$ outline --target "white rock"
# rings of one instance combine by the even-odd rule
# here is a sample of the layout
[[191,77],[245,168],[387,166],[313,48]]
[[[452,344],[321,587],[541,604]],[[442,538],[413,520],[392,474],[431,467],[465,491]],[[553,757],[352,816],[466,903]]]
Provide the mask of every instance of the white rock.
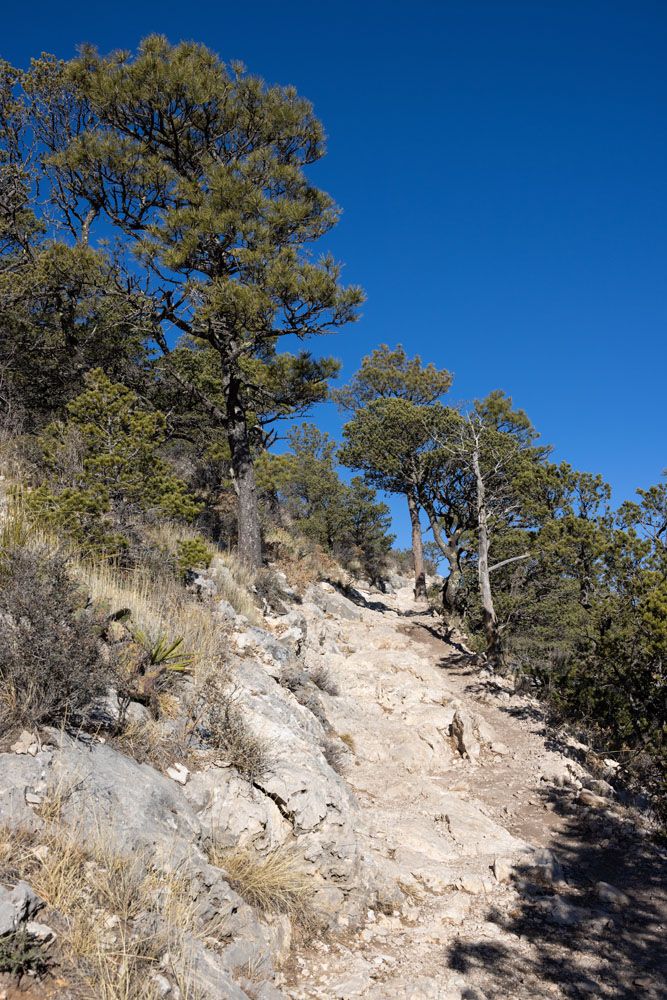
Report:
[[508,858],[496,857],[493,863],[492,868],[494,874],[497,881],[503,883],[509,882],[511,879],[515,869],[514,863]]
[[450,726],[450,732],[452,737],[461,756],[466,756],[470,761],[475,761],[479,758],[480,750],[480,745],[474,734],[472,718],[466,713],[457,707],[453,720]]
[[445,905],[440,911],[440,918],[442,923],[460,926],[465,920],[469,912],[471,901],[468,895],[464,892],[456,892],[447,901]]
[[54,930],[48,925],[34,921],[28,921],[25,926],[28,934],[33,938],[43,943],[49,943],[54,941],[57,936]]
[[190,773],[189,769],[183,763],[177,763],[167,768],[166,773],[167,775],[179,784],[184,785],[187,783]]
[[35,738],[34,734],[26,730],[23,730],[17,740],[11,747],[11,751],[17,754],[28,754],[34,757],[39,751],[40,747],[39,743]]

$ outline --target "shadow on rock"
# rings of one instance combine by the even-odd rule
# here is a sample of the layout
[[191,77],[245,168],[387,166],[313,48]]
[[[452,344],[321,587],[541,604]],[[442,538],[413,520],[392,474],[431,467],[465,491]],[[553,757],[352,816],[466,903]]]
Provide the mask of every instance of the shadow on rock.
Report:
[[666,852],[635,829],[631,817],[612,801],[590,808],[584,805],[574,789],[549,788],[543,793],[551,808],[565,820],[548,849],[513,867],[511,882],[516,894],[509,904],[486,913],[486,919],[498,927],[498,940],[459,939],[449,950],[447,966],[478,982],[488,1000],[548,997],[604,997],[633,1000],[639,997],[656,998],[667,995],[664,945],[667,914]]

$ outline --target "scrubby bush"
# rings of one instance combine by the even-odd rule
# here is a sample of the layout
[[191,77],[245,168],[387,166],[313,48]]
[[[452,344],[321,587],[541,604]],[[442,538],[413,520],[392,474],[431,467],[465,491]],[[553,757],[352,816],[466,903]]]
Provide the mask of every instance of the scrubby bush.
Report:
[[106,691],[111,670],[101,657],[96,624],[85,609],[86,597],[68,576],[65,561],[46,552],[16,549],[3,554],[0,563],[0,626],[2,630],[0,649],[0,725],[4,731],[47,724],[58,725],[79,720],[92,700]]

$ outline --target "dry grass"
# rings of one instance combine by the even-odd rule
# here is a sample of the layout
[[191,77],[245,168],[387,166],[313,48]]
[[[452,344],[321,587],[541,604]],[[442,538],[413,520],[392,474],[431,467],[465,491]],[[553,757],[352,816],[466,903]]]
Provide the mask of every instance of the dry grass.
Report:
[[80,984],[84,995],[101,1000],[152,1000],[159,995],[149,978],[168,954],[171,962],[170,976],[179,986],[183,1000],[197,1000],[198,994],[188,969],[188,957],[180,945],[187,935],[222,937],[223,928],[209,924],[202,928],[188,878],[176,872],[166,873],[150,869],[148,858],[122,856],[100,837],[84,839],[72,829],[50,826],[37,833],[21,830],[0,829],[0,882],[11,885],[24,878],[55,913],[46,917],[57,925],[60,952],[66,973]]
[[338,696],[340,693],[340,689],[329,668],[323,664],[318,664],[314,669],[309,672],[310,678],[317,687],[324,692],[332,696]]
[[166,728],[155,720],[149,719],[145,721],[129,721],[113,736],[111,741],[115,749],[141,763],[149,763],[154,767],[162,771],[176,762],[184,759],[188,752],[185,743],[185,733],[180,740],[178,733]]
[[227,675],[211,673],[198,679],[197,690],[190,706],[190,721],[189,726],[192,742],[198,742],[200,746],[214,756],[223,759],[251,782],[271,768],[275,758],[274,749],[270,742],[254,730],[247,720],[236,690]]
[[283,529],[276,528],[266,533],[266,543],[273,551],[276,564],[285,574],[290,584],[297,592],[302,594],[310,584],[325,580],[343,585],[349,582],[349,574],[334,560],[332,556],[310,540],[291,534]]
[[224,850],[214,843],[209,850],[209,859],[213,865],[222,869],[231,885],[247,903],[264,913],[286,913],[296,922],[306,925],[312,924],[313,916],[311,902],[313,891],[313,877],[304,872],[299,861],[292,851],[283,846],[260,858],[246,849]]
[[341,733],[343,734],[338,734],[340,739],[348,748],[353,754],[356,754],[356,744],[353,735],[349,733]]
[[237,613],[244,616],[253,624],[259,624],[261,617],[259,610],[255,603],[251,592],[254,585],[253,575],[239,562],[235,555],[218,551],[213,558],[209,572],[217,587],[219,595],[231,605]]

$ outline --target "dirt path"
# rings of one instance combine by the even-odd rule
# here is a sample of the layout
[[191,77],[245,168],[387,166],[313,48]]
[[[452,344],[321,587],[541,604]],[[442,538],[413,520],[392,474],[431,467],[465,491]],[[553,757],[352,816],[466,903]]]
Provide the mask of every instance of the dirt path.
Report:
[[[361,805],[369,859],[404,896],[399,900],[385,899],[358,931],[341,927],[340,938],[297,955],[282,987],[293,1000],[349,998],[451,1000],[667,996],[667,984],[663,976],[667,898],[664,855],[636,830],[635,820],[576,759],[577,748],[558,744],[533,703],[479,672],[461,647],[444,642],[434,629],[434,621],[404,592],[362,610],[359,620],[329,622],[339,653],[327,657],[343,693],[327,702],[327,712],[338,733],[352,736],[357,754],[346,775]],[[456,712],[469,754],[461,754],[448,733]]]

